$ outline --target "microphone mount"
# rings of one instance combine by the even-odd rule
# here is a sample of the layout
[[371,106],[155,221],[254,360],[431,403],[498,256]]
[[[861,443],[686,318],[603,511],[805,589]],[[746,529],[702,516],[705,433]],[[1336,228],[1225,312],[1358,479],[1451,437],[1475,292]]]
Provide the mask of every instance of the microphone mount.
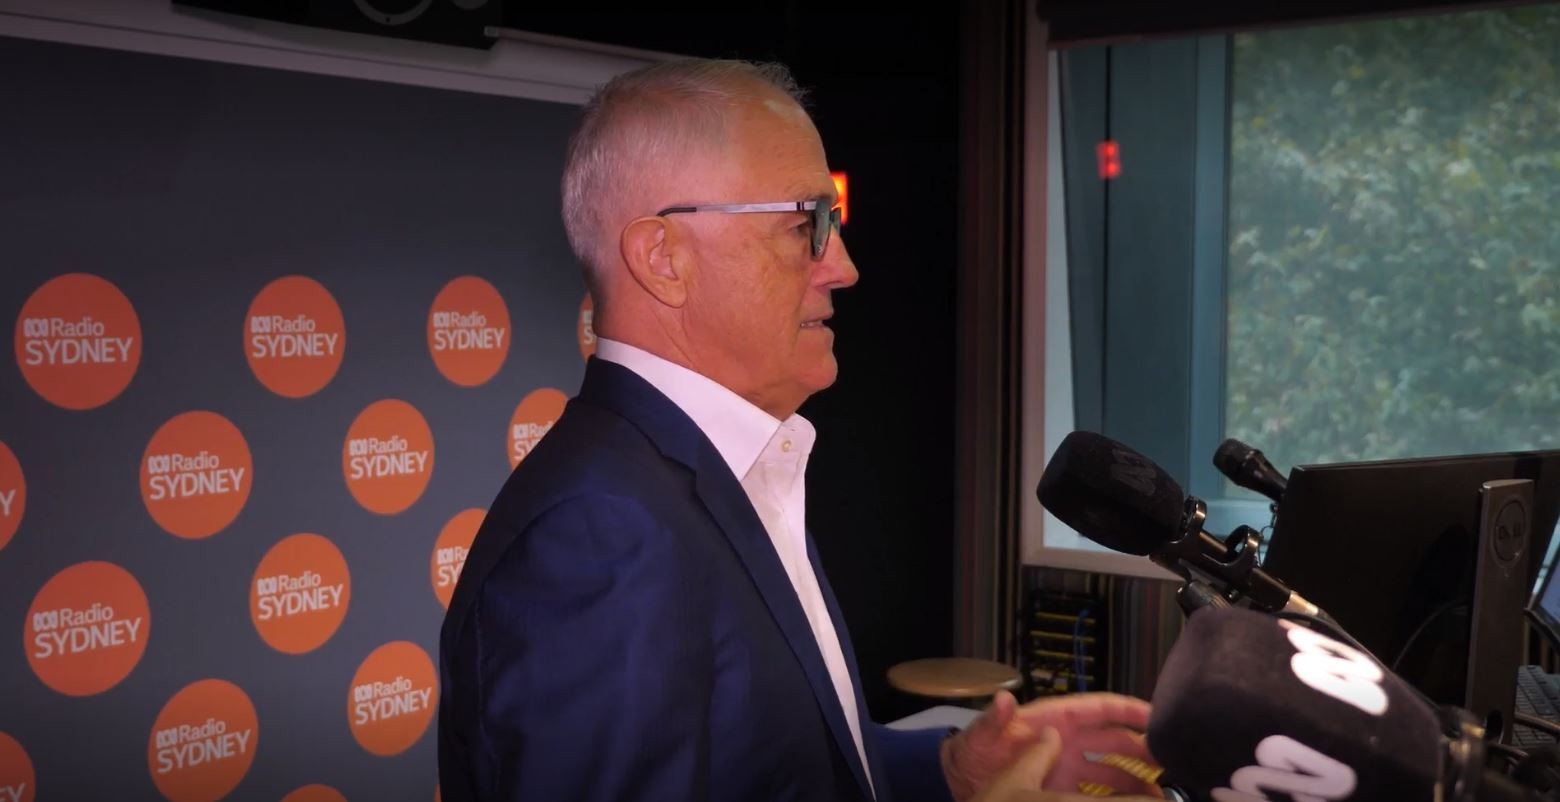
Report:
[[[1313,615],[1320,611],[1259,570],[1257,559],[1262,541],[1260,532],[1246,525],[1237,526],[1223,541],[1203,530],[1208,515],[1206,503],[1197,497],[1187,497],[1180,535],[1151,554],[1153,561],[1180,576],[1190,584],[1199,582],[1218,591],[1227,603],[1238,601],[1244,596],[1258,609],[1268,612],[1290,611]],[[1196,603],[1195,610],[1207,605],[1197,601],[1204,592],[1199,588],[1192,588],[1183,606]]]
[[1443,728],[1442,758],[1439,782],[1440,798],[1444,802],[1552,802],[1560,797],[1560,787],[1543,780],[1544,769],[1530,770],[1532,763],[1540,764],[1553,758],[1542,752],[1533,752],[1518,765],[1512,776],[1489,764],[1491,732],[1467,710],[1452,706],[1440,706],[1437,711]]

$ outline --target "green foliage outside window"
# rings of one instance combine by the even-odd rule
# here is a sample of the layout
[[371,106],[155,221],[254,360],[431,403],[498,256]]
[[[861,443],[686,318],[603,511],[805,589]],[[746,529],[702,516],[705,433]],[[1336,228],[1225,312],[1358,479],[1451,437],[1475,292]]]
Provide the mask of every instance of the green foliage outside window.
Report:
[[1264,450],[1282,471],[1295,464],[1520,449],[1560,447],[1560,4],[1237,35],[1233,41],[1228,275],[1226,432]]

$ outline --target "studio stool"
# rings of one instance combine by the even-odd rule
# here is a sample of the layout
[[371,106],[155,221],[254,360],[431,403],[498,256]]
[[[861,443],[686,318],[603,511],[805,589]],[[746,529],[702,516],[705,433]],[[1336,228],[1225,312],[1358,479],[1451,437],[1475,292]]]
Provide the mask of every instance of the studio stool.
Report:
[[1021,674],[1014,667],[995,661],[970,658],[930,658],[906,661],[892,666],[887,673],[888,683],[902,692],[938,700],[963,700],[968,703],[992,697],[1001,689],[1014,690],[1021,684]]

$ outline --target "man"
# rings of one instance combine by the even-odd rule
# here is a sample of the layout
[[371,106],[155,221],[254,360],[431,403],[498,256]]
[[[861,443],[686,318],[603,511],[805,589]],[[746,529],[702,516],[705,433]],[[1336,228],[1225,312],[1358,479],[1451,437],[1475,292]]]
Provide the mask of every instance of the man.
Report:
[[795,410],[835,380],[830,291],[855,284],[858,275],[837,232],[834,189],[819,137],[783,69],[720,61],[677,61],[614,79],[588,104],[567,156],[563,186],[564,226],[584,266],[599,341],[577,398],[501,490],[475,540],[447,614],[441,638],[440,775],[445,800],[708,800],[971,799],[1022,755],[1045,749],[1048,778],[1075,792],[1082,780],[1136,788],[1126,774],[1082,761],[1083,748],[1147,757],[1136,730],[1146,726],[1147,706],[1141,701],[1099,694],[1020,710],[1006,693],[965,733],[897,732],[870,722],[848,634],[804,525],[804,472],[815,431]]

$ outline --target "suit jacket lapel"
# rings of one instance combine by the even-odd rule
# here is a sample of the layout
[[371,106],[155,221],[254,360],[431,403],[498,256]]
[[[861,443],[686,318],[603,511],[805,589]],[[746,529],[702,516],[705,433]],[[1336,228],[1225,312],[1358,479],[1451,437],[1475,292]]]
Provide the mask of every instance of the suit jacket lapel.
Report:
[[889,800],[887,775],[876,747],[875,739],[870,736],[871,719],[867,708],[857,660],[845,620],[818,558],[813,539],[809,533],[806,537],[807,553],[817,579],[825,605],[841,644],[856,702],[858,721],[862,730],[863,746],[870,765],[879,802],[885,802]]
[[[852,770],[863,794],[870,797],[869,786],[834,686],[810,625],[765,529],[736,480],[722,464],[723,472],[707,471],[699,475],[699,493],[737,552],[804,670],[818,703],[838,746]],[[842,645],[849,661],[849,648]]]
[[[611,409],[639,427],[666,457],[686,465],[694,472],[696,492],[736,552],[802,668],[835,741],[864,796],[870,797],[869,785],[837,695],[808,620],[769,537],[739,481],[701,430],[671,401],[629,369],[591,357],[579,397]],[[859,688],[853,656],[844,636],[843,624],[809,547],[809,553],[849,663],[853,684]],[[858,702],[863,729],[868,721]]]

